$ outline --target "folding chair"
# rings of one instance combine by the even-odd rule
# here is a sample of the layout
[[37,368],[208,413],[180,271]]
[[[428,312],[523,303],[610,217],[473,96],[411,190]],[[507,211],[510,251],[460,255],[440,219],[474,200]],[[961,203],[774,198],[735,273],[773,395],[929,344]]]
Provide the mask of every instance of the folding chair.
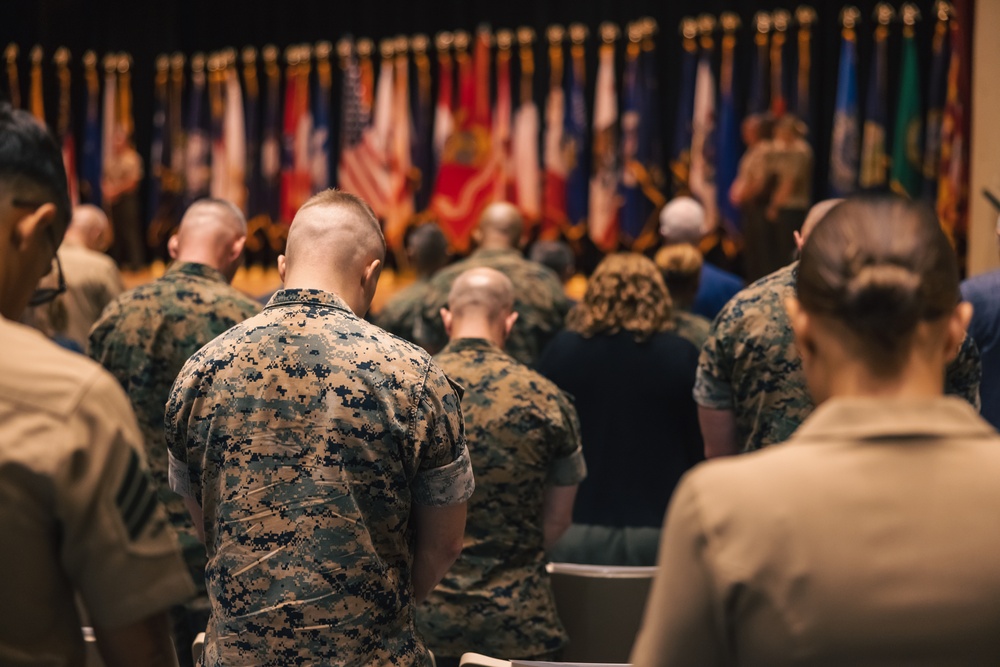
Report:
[[594,663],[572,662],[554,662],[538,661],[516,660],[510,661],[498,659],[475,653],[466,653],[461,658],[460,667],[629,667],[628,665],[617,663]]

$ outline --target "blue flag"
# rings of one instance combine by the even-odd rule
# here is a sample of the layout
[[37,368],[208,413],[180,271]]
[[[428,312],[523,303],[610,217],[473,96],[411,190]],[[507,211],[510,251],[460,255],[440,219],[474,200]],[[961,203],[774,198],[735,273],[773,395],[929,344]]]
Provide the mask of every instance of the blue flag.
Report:
[[829,189],[831,197],[841,197],[849,195],[855,190],[858,173],[859,151],[857,76],[857,62],[856,39],[853,29],[844,27],[842,34],[842,41],[830,155]]
[[622,205],[620,217],[620,230],[624,239],[630,243],[637,239],[642,232],[646,217],[644,201],[638,176],[641,114],[643,104],[639,57],[641,45],[631,41],[627,46],[623,79],[621,133],[621,150],[623,169],[621,185]]
[[167,97],[169,70],[169,61],[167,55],[159,55],[156,61],[156,71],[154,95],[154,107],[150,153],[150,165],[151,175],[149,191],[149,211],[151,217],[155,217],[159,209],[165,171],[170,167],[169,156],[164,154],[166,129]]
[[722,62],[720,74],[720,92],[717,130],[716,135],[716,195],[721,221],[729,231],[739,231],[740,212],[731,202],[728,195],[731,186],[736,177],[742,146],[735,104],[734,60],[735,34],[730,32],[725,34],[722,40]]
[[312,99],[313,124],[310,145],[310,169],[313,195],[330,187],[330,103],[332,92],[332,69],[329,59],[331,46],[325,43],[317,47],[316,74]]
[[751,65],[750,69],[751,75],[748,100],[746,110],[748,114],[758,114],[766,112],[769,106],[769,80],[770,75],[769,46],[769,34],[755,29],[754,38],[754,47],[751,53]]
[[567,72],[563,137],[564,151],[572,156],[568,163],[568,171],[566,179],[566,205],[567,219],[571,230],[576,233],[575,239],[585,234],[588,211],[589,168],[585,148],[585,134],[587,130],[587,111],[583,93],[584,79],[584,56],[582,44],[573,44],[571,48],[571,62]]
[[886,25],[879,25],[875,32],[875,44],[867,90],[865,119],[862,140],[861,165],[859,177],[859,185],[861,189],[877,191],[886,189],[887,184],[887,167],[888,167],[886,126],[888,117],[887,103],[888,93],[888,70],[887,47],[888,29]]
[[84,55],[85,71],[85,111],[80,176],[81,202],[100,205],[101,199],[102,151],[100,106],[101,100],[99,78],[96,67],[96,56],[92,51]]
[[208,195],[210,182],[210,150],[206,102],[206,77],[204,56],[196,53],[192,60],[191,88],[189,94],[186,127],[187,138],[185,158],[185,181],[186,187],[185,198],[188,204]]
[[689,189],[690,163],[690,152],[692,137],[692,122],[694,111],[694,97],[698,52],[696,41],[693,37],[685,36],[682,55],[680,84],[678,94],[677,110],[672,147],[671,169],[674,194],[688,193]]

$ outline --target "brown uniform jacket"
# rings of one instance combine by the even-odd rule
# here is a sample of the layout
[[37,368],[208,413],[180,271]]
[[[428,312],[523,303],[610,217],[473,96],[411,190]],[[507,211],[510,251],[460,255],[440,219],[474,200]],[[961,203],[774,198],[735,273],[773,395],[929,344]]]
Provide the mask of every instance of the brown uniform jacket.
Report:
[[1000,437],[965,401],[947,397],[921,400],[833,399],[820,406],[787,443],[757,453],[706,463],[690,472],[678,487],[667,515],[659,556],[660,568],[631,660],[638,667],[674,665],[810,665],[1000,665],[1000,511]]

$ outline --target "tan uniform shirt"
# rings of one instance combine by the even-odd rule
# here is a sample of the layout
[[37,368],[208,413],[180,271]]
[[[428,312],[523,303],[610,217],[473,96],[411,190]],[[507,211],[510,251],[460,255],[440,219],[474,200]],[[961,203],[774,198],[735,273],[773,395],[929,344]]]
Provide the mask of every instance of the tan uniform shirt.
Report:
[[693,469],[679,485],[668,512],[659,555],[659,571],[631,660],[638,667],[669,665],[811,665],[1000,665],[1000,511],[1000,436],[963,400],[946,397],[921,400],[833,399],[821,405],[786,444],[752,454],[711,462]]
[[[66,285],[66,292],[50,303],[27,310],[25,322],[45,333],[50,338],[60,337],[76,342],[85,353],[89,348],[88,337],[91,328],[100,317],[105,307],[124,290],[119,270],[113,259],[106,255],[81,246],[63,244],[58,252]],[[40,287],[57,287],[56,273],[53,271],[40,282]]]
[[73,593],[78,591],[94,625],[116,627],[133,623],[191,597],[194,589],[182,560],[175,535],[149,481],[141,452],[141,436],[126,398],[116,381],[96,364],[76,354],[61,350],[32,329],[0,319],[0,480],[0,665],[83,665],[83,642]]

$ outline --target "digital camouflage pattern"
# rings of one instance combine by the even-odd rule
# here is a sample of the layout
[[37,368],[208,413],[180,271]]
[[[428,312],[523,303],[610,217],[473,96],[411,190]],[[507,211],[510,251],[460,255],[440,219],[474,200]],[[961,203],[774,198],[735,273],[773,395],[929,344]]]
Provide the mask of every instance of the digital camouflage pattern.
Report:
[[[707,408],[735,411],[737,434],[745,452],[787,440],[814,408],[808,389],[784,304],[786,298],[795,296],[798,263],[794,262],[754,283],[731,299],[713,323],[708,341],[702,347],[693,395],[698,404]],[[979,352],[970,338],[966,336],[957,358],[947,368],[945,392],[964,398],[978,409],[981,368]]]
[[448,341],[439,312],[447,303],[448,295],[453,282],[463,271],[480,267],[492,268],[505,274],[514,285],[515,310],[519,315],[504,349],[522,364],[533,365],[544,347],[561,329],[571,305],[557,276],[551,269],[526,259],[516,250],[478,250],[465,259],[443,269],[432,278],[423,309],[423,323],[426,333],[426,348],[440,351]]
[[429,279],[420,279],[397,292],[385,303],[380,311],[374,316],[373,321],[381,328],[410,342],[420,345],[427,338],[422,332],[422,310],[429,288]]
[[450,377],[465,388],[462,404],[471,459],[476,476],[476,491],[469,502],[463,553],[419,610],[417,626],[435,655],[455,658],[469,650],[509,658],[538,656],[560,649],[568,639],[559,619],[545,566],[543,538],[543,499],[546,485],[575,486],[586,476],[576,412],[567,396],[553,383],[519,363],[484,339],[459,339],[452,342],[434,359]]
[[289,289],[276,292],[262,313],[237,326],[202,349],[183,368],[171,394],[166,413],[172,489],[195,500],[203,507],[209,560],[206,575],[211,608],[203,665],[427,665],[428,653],[414,627],[411,509],[414,503],[441,507],[466,501],[474,489],[458,392],[425,352],[355,316],[337,295],[317,290]]
[[711,328],[711,322],[706,318],[696,314],[674,308],[672,317],[675,328],[674,333],[691,343],[700,350],[702,346],[707,339]]
[[[90,355],[116,377],[130,399],[141,429],[152,478],[173,525],[181,532],[186,551],[202,552],[188,512],[179,496],[170,491],[168,480],[168,458],[163,424],[164,408],[174,381],[185,362],[204,345],[236,324],[259,312],[261,306],[231,286],[220,272],[203,264],[175,262],[161,278],[122,294],[106,307],[90,334]],[[203,566],[204,555],[194,557]]]

